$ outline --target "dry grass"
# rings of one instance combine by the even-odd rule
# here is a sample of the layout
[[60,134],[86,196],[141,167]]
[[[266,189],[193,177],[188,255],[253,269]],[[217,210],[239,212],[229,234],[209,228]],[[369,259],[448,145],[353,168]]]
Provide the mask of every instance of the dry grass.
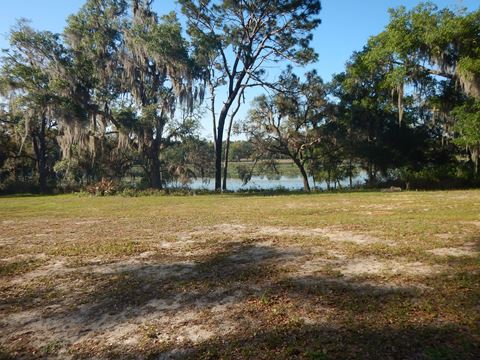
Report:
[[479,300],[480,191],[413,193],[364,193],[276,196],[118,197],[99,198],[69,196],[0,198],[0,358],[118,359],[145,358],[337,359],[341,358],[428,359],[477,359],[480,351]]

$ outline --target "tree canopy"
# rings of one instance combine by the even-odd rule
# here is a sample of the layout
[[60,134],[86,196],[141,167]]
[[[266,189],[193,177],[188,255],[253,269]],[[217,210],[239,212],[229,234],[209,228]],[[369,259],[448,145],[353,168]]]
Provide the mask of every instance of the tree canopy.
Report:
[[[371,37],[361,50],[352,54],[343,71],[326,84],[318,74],[312,39],[320,22],[321,1],[291,0],[178,0],[182,14],[155,12],[152,0],[87,0],[77,13],[70,16],[62,34],[35,30],[27,20],[20,20],[10,33],[10,47],[2,53],[0,69],[0,191],[37,190],[41,192],[84,189],[96,183],[109,184],[114,180],[123,186],[161,189],[168,184],[186,184],[193,179],[214,177],[215,190],[227,189],[229,161],[243,162],[232,166],[247,181],[254,171],[276,172],[278,160],[290,162],[301,178],[306,192],[319,183],[328,188],[355,184],[354,178],[363,178],[367,186],[398,185],[408,187],[477,186],[479,181],[480,140],[480,10],[442,9],[428,1],[409,9],[402,7],[390,10],[390,20],[383,31]],[[202,139],[199,133],[200,121],[212,121],[213,139]],[[252,104],[244,104],[249,88],[258,88]],[[237,120],[240,109],[250,105],[247,119]],[[283,71],[267,72],[271,65]]]

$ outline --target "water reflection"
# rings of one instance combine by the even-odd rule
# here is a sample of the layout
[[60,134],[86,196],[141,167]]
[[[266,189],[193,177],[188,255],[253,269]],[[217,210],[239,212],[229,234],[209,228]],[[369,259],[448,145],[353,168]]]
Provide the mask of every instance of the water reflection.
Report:
[[[251,181],[245,185],[243,184],[242,180],[235,178],[231,178],[227,180],[227,189],[232,191],[245,190],[267,190],[281,188],[292,190],[299,190],[303,189],[303,180],[300,176],[296,177],[280,176],[272,178],[265,176],[252,176]],[[215,181],[213,178],[204,180],[198,179],[191,182],[187,187],[196,190],[214,190]],[[364,184],[365,180],[364,174],[353,178],[353,186]],[[326,182],[315,182],[315,189],[327,189],[327,185]],[[345,188],[349,186],[349,180],[346,179],[340,182],[340,187]],[[314,182],[312,177],[310,177],[309,182],[311,187],[314,188]],[[180,184],[173,183],[169,186],[176,187],[180,187]],[[333,184],[330,185],[333,189]]]

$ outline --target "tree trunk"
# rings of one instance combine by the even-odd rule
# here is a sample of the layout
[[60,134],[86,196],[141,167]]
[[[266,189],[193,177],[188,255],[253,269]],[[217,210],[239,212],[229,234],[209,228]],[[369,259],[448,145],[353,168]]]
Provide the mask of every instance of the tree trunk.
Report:
[[220,191],[222,187],[222,173],[223,137],[225,121],[228,113],[228,109],[230,108],[231,102],[227,102],[222,109],[218,119],[218,125],[216,138],[215,151],[215,191]]
[[[218,125],[215,142],[215,190],[220,192],[222,185],[222,155],[223,139],[225,123],[229,111],[233,103],[239,94],[242,88],[242,82],[247,73],[245,69],[241,71],[243,72],[232,74],[229,81],[229,95],[223,106],[218,118]],[[233,122],[234,113],[232,116],[232,120]]]
[[479,163],[480,150],[480,146],[478,147],[472,151],[471,150],[472,157],[474,164],[474,177],[476,178],[478,177]]
[[376,172],[375,165],[373,164],[369,164],[368,167],[368,183],[370,187],[376,186],[377,185],[376,174],[377,176]]
[[228,160],[229,154],[230,142],[231,134],[233,123],[233,115],[230,120],[230,121],[227,133],[227,137],[225,147],[225,155],[223,173],[224,173],[223,178],[222,190],[225,191],[227,190],[227,180],[228,170],[229,158]]
[[353,187],[353,179],[352,181],[353,173],[353,166],[352,161],[353,160],[349,159],[349,185],[350,191]]
[[162,189],[163,185],[161,180],[159,155],[160,145],[158,139],[154,139],[148,153],[149,161],[150,165],[149,170],[150,183],[150,187],[156,189]]
[[156,119],[155,138],[153,135],[153,130],[151,134],[151,145],[148,151],[148,157],[150,168],[149,166],[150,187],[156,189],[163,189],[163,183],[160,168],[161,164],[159,159],[161,144],[162,143],[164,126],[163,109],[161,115]]
[[150,187],[156,189],[162,189],[162,184],[160,174],[160,163],[158,159],[153,159],[153,158],[149,160],[151,161],[150,168]]
[[33,133],[32,136],[34,151],[35,152],[38,171],[39,177],[39,183],[40,193],[44,194],[47,193],[47,187],[46,150],[46,123],[47,121],[45,117],[42,117],[40,129],[39,133]]
[[227,181],[228,171],[228,167],[229,159],[228,161],[229,151],[230,141],[230,137],[228,134],[225,149],[225,155],[223,171],[223,176],[222,191],[226,191],[227,189]]
[[304,190],[305,192],[309,192],[311,191],[308,179],[308,176],[303,164],[297,159],[293,159],[294,162],[298,168],[302,176],[303,180],[303,184]]
[[215,191],[219,191],[221,190],[222,174],[222,145],[223,135],[219,133],[218,132],[215,147]]
[[331,188],[331,179],[330,170],[327,170],[327,190],[330,190]]

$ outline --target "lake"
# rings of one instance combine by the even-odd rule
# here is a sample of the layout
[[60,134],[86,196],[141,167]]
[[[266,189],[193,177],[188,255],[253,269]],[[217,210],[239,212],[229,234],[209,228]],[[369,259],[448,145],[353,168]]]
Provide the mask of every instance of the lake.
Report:
[[[251,181],[244,186],[242,180],[235,178],[229,178],[227,181],[227,189],[231,191],[246,190],[268,190],[280,188],[291,190],[299,190],[303,189],[303,180],[301,176],[295,177],[283,176],[272,178],[265,176],[252,176]],[[198,179],[191,182],[188,187],[195,190],[214,190],[215,186],[215,180],[212,178],[205,181]],[[361,174],[353,179],[353,185],[360,185],[365,183],[366,174]],[[318,189],[327,189],[327,184],[324,182],[317,182],[315,188]],[[340,182],[342,187],[348,187],[349,183],[348,179]],[[309,182],[313,190],[313,178],[309,177]],[[168,184],[174,187],[179,186],[179,184]]]

